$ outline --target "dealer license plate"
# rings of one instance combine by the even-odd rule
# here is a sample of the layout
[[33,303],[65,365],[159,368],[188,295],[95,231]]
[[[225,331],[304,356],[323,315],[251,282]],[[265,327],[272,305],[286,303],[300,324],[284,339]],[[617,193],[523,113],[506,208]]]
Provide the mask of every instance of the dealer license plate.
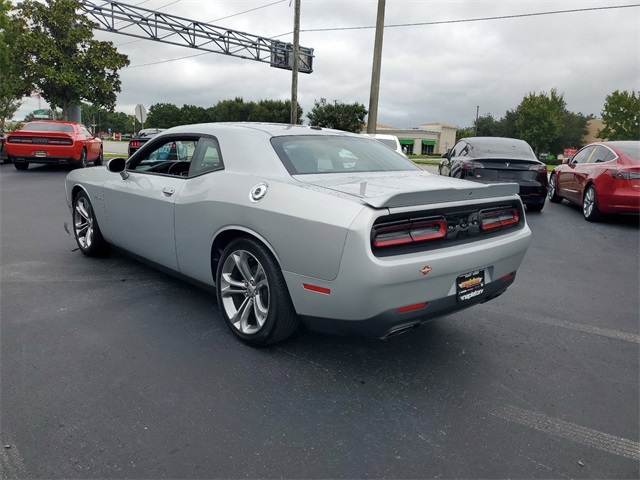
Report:
[[47,155],[48,154],[44,151],[35,151],[34,153],[35,157],[46,157]]
[[484,269],[481,269],[458,276],[456,284],[457,296],[457,300],[460,302],[468,301],[480,295],[484,292],[485,280],[485,273]]

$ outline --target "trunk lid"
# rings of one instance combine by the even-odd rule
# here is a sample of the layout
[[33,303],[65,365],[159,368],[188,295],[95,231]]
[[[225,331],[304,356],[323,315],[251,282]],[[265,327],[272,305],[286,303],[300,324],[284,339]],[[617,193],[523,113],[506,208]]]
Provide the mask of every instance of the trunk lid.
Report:
[[518,185],[514,183],[504,183],[484,184],[436,175],[427,172],[405,171],[349,174],[328,174],[297,175],[294,177],[308,188],[316,189],[320,187],[329,191],[359,199],[374,208],[390,208],[479,199],[487,199],[517,194],[519,189]]

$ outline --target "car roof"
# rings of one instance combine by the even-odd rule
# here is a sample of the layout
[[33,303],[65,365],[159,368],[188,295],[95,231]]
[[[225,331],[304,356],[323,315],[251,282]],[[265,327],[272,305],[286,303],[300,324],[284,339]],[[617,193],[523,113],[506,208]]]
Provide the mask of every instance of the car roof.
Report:
[[179,133],[190,133],[213,134],[221,130],[240,132],[244,130],[246,132],[262,133],[270,137],[298,135],[340,135],[358,137],[361,136],[353,133],[313,126],[283,124],[277,123],[247,122],[216,122],[178,126],[167,130],[162,134]]

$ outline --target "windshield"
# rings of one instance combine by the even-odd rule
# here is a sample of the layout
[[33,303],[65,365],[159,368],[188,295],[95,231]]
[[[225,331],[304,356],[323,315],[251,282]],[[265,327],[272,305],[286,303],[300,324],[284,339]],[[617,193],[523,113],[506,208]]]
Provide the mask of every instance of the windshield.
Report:
[[72,125],[59,123],[47,122],[32,122],[27,124],[21,129],[24,130],[34,131],[51,132],[64,132],[73,133],[74,130]]
[[300,174],[395,171],[422,170],[409,160],[375,140],[364,138],[316,135],[317,136],[298,136],[278,137],[272,138],[272,146],[291,175]]

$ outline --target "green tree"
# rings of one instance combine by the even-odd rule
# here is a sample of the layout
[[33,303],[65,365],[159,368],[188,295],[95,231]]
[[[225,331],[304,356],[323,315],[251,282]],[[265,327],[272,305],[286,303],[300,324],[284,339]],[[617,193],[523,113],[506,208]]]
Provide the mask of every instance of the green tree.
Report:
[[245,102],[241,97],[237,97],[232,100],[225,100],[220,102],[213,107],[208,109],[210,121],[215,122],[235,122],[248,121],[256,105],[254,102]]
[[[456,142],[459,140],[463,138],[467,138],[475,136],[475,129],[472,125],[471,127],[459,128],[456,133]],[[453,146],[452,144],[451,149]]]
[[362,131],[365,122],[364,119],[368,112],[363,104],[356,103],[350,104],[334,102],[333,104],[328,103],[324,97],[319,100],[314,100],[314,106],[307,116],[311,125],[329,128],[358,133]]
[[[249,121],[263,122],[284,123],[288,124],[290,121],[291,105],[291,101],[271,100],[260,100],[255,106],[249,117]],[[298,116],[296,124],[301,124],[302,120],[303,110],[299,104],[297,112]]]
[[183,105],[180,111],[180,124],[185,125],[190,124],[205,123],[209,121],[209,116],[206,109],[202,107],[191,105]]
[[602,118],[605,128],[598,132],[598,138],[606,138],[610,140],[640,140],[640,93],[616,90],[606,97],[604,107],[601,113]]
[[30,87],[24,79],[20,64],[14,60],[21,56],[17,46],[18,39],[24,32],[22,25],[16,16],[14,8],[10,0],[0,0],[0,129],[4,129],[6,120],[12,118],[22,103],[22,96],[30,94]]
[[539,94],[531,93],[524,97],[517,109],[516,125],[519,138],[528,142],[537,154],[548,150],[551,144],[562,134],[564,113],[566,104],[562,94],[558,94],[553,88],[548,96],[544,91]]
[[145,123],[145,127],[150,128],[168,128],[182,124],[181,123],[181,110],[175,104],[162,103],[152,105],[149,109],[147,119]]
[[497,136],[509,138],[518,138],[516,122],[517,122],[517,114],[516,110],[508,110],[505,112],[505,116],[499,119],[497,127]]
[[566,108],[563,112],[562,129],[560,136],[551,142],[549,150],[552,154],[557,155],[563,153],[564,148],[580,148],[583,144],[583,138],[588,133],[587,124],[589,120],[593,118],[591,115],[585,117],[583,114],[570,112]]
[[26,0],[18,5],[18,17],[27,30],[18,38],[17,47],[21,53],[20,58],[27,80],[33,89],[37,89],[52,107],[62,107],[63,118],[68,118],[68,107],[85,101],[112,110],[115,104],[117,94],[122,89],[118,70],[130,64],[126,55],[118,53],[112,42],[94,40],[92,30],[98,25],[79,13],[80,0],[46,0],[46,4],[35,0]]
[[499,120],[497,120],[489,113],[478,118],[474,123],[474,130],[478,131],[473,133],[476,136],[485,137],[489,136],[490,137],[499,136]]

